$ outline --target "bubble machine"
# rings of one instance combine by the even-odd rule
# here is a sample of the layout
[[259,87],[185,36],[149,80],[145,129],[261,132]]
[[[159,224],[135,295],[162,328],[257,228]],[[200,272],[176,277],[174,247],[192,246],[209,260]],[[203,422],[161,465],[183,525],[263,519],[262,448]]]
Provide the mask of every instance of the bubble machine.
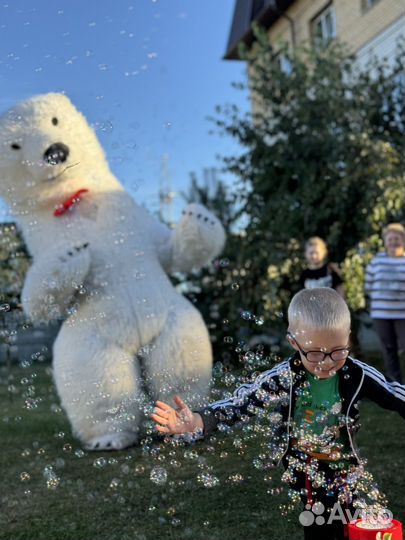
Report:
[[348,526],[349,536],[349,540],[403,540],[402,522],[393,519],[387,526],[378,527],[378,525],[371,526],[365,521],[361,519],[352,521]]

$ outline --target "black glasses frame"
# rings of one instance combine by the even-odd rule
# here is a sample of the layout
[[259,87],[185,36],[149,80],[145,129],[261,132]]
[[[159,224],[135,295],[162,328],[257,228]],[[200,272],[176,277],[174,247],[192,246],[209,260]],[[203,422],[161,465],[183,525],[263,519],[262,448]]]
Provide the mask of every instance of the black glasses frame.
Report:
[[[333,350],[329,352],[325,352],[318,350],[314,350],[304,351],[293,335],[289,331],[287,334],[295,343],[300,351],[309,363],[317,364],[323,362],[325,358],[329,356],[333,362],[339,362],[345,359],[350,355],[351,349],[347,346],[342,348],[338,348]],[[347,356],[344,358],[334,359],[332,355],[336,352],[340,352],[342,351],[347,351]],[[311,360],[307,357],[310,353],[323,354],[323,358],[316,360]]]

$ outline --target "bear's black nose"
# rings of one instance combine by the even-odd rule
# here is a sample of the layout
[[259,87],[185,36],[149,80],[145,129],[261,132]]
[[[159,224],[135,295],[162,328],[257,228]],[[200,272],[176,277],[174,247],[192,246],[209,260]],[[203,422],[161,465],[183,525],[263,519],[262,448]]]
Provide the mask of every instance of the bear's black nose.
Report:
[[44,154],[44,158],[45,162],[51,165],[56,165],[65,162],[69,154],[69,148],[65,144],[61,143],[54,143],[46,150]]

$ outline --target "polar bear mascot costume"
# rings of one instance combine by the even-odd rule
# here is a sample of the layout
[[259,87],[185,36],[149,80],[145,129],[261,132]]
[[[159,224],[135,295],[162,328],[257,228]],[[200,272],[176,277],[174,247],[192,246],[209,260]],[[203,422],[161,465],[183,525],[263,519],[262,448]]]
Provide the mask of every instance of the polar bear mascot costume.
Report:
[[179,391],[196,407],[207,397],[211,375],[212,355],[208,332],[200,314],[172,285],[166,273],[185,272],[205,265],[222,251],[225,240],[224,230],[218,219],[205,208],[197,204],[188,205],[176,229],[172,231],[152,217],[130,197],[112,173],[96,136],[86,120],[65,95],[52,93],[33,97],[18,104],[0,118],[0,196],[5,199],[21,229],[33,261],[26,278],[22,294],[23,307],[32,321],[47,320],[63,317],[64,321],[54,344],[53,355],[54,377],[61,401],[75,434],[89,450],[121,449],[136,444],[143,407],[144,386],[153,398],[170,399]]

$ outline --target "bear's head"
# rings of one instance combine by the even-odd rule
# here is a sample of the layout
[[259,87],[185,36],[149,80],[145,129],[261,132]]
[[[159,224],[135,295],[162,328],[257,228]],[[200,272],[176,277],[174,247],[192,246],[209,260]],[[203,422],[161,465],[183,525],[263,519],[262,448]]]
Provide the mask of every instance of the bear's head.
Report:
[[19,103],[0,117],[0,196],[16,209],[21,206],[27,209],[27,202],[32,209],[46,202],[59,201],[81,188],[97,188],[107,175],[108,167],[104,153],[93,130],[84,117],[64,94],[51,93],[36,96]]

